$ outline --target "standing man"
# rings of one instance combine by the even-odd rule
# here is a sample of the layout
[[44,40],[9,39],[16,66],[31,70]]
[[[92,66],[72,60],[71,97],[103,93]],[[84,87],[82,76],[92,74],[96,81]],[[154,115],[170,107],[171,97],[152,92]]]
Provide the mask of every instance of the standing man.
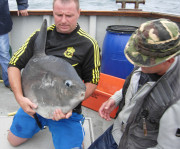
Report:
[[[45,50],[47,55],[53,55],[64,59],[74,66],[75,69],[84,82],[86,86],[86,90],[85,99],[89,97],[94,91],[96,87],[99,80],[100,71],[99,73],[100,65],[99,46],[95,40],[89,36],[86,32],[82,30],[77,22],[80,15],[79,2],[78,0],[54,0],[53,5],[53,13],[55,24],[47,28],[47,35],[46,48]],[[8,137],[9,142],[14,146],[17,146],[25,142],[40,130],[33,116],[36,112],[32,109],[38,107],[27,98],[23,96],[21,84],[21,69],[25,67],[28,61],[33,55],[33,49],[34,43],[38,34],[38,31],[31,35],[31,36],[26,42],[15,54],[12,58],[9,65],[8,72],[11,87],[14,93],[15,97],[17,101],[21,107],[18,111],[14,118]],[[81,103],[76,108],[71,111],[67,113],[62,113],[60,109],[55,110],[54,114],[53,119],[46,119],[37,114],[39,120],[42,126],[48,126],[52,134],[53,140],[54,145],[56,149],[66,149],[77,148],[81,149],[84,136],[84,132],[82,126],[82,122],[84,118],[81,113]]]
[[143,23],[130,38],[125,49],[125,54],[128,60],[137,67],[126,80],[122,90],[118,91],[100,107],[99,112],[100,116],[106,120],[110,120],[110,114],[115,107],[119,105],[119,111],[113,125],[88,148],[91,149],[163,149],[180,149],[180,115],[179,117],[180,109],[180,32],[178,26],[172,21],[164,19],[158,19]]
[[[9,49],[10,49],[8,33],[11,31],[13,23],[11,18],[9,9],[8,0],[0,0],[0,63],[2,70],[2,78],[4,82],[4,85],[9,88],[10,86],[8,79],[8,75],[7,71],[8,67],[8,64],[10,60],[10,56]],[[22,16],[27,16],[28,14],[27,10],[28,6],[28,0],[15,0],[17,1],[18,9],[17,14],[18,12],[18,17],[21,13]]]

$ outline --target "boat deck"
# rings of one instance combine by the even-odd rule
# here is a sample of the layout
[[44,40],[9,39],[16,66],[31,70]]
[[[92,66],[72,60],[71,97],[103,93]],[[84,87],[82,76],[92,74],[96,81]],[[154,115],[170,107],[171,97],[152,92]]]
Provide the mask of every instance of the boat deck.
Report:
[[[7,134],[13,118],[13,116],[8,116],[8,114],[17,111],[19,107],[14,97],[13,92],[8,89],[9,88],[4,87],[4,85],[1,81],[0,86],[0,132],[1,148],[6,149],[13,149],[14,147],[13,147],[8,143],[7,138]],[[87,149],[89,145],[105,131],[113,122],[113,120],[111,121],[106,121],[101,118],[98,113],[92,110],[82,106],[83,114],[86,118],[84,125],[83,125],[85,130],[84,149]],[[54,149],[53,144],[50,132],[49,133],[48,128],[47,128],[37,133],[34,137],[18,147],[16,147],[18,149],[33,149],[31,148],[37,149],[41,148],[46,149]]]

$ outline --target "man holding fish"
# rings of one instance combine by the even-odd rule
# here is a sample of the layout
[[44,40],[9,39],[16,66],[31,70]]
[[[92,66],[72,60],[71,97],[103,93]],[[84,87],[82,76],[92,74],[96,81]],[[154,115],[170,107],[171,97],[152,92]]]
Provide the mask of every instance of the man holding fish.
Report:
[[[37,31],[33,33],[23,46],[15,53],[11,60],[9,64],[8,72],[10,84],[15,96],[17,101],[21,107],[18,111],[14,118],[8,137],[9,142],[14,146],[17,146],[25,142],[30,138],[41,129],[38,125],[42,126],[48,126],[52,134],[53,138],[53,142],[56,149],[61,149],[82,148],[82,144],[84,136],[84,132],[82,127],[82,123],[84,119],[81,113],[81,103],[77,106],[71,110],[66,113],[62,112],[62,109],[58,108],[55,110],[51,119],[45,118],[34,111],[40,106],[35,104],[28,98],[24,96],[24,94],[21,82],[21,69],[26,68],[26,66],[35,53],[33,50],[39,46],[37,43],[41,44],[41,32]],[[47,28],[47,37],[45,45],[45,54],[61,58],[65,60],[72,65],[75,69],[80,78],[84,81],[86,88],[85,96],[84,99],[88,98],[93,92],[98,84],[100,72],[99,73],[100,65],[99,47],[96,41],[85,32],[81,29],[77,21],[80,15],[79,2],[78,0],[54,0],[53,5],[53,13],[55,24]],[[56,83],[48,74],[48,71],[45,76],[42,78],[44,86],[40,86],[38,87],[43,89],[49,85],[52,86]],[[73,84],[71,80],[67,80],[64,82],[67,88]],[[65,98],[70,95],[62,89],[59,90],[63,92],[61,97]],[[66,74],[65,78],[66,77],[74,74]],[[36,72],[35,71],[31,73],[33,76]],[[40,59],[33,59],[34,62]],[[55,58],[51,58],[52,61],[56,59]],[[48,67],[47,65],[42,67]],[[65,70],[70,68],[64,68]],[[74,92],[77,90],[73,90]]]

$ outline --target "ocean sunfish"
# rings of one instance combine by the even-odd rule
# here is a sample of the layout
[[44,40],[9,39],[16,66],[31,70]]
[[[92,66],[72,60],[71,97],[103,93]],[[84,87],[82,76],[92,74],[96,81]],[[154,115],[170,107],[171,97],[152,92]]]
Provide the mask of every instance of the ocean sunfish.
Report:
[[34,103],[38,105],[38,108],[34,110],[43,117],[49,119],[53,118],[53,113],[57,108],[62,110],[65,114],[66,113],[75,108],[80,102],[84,100],[86,88],[85,85],[77,73],[72,65],[63,59],[55,56],[45,54],[45,49],[47,33],[47,22],[48,21],[44,20],[39,33],[36,39],[32,58],[29,61],[22,72],[22,87],[24,96],[30,99]]

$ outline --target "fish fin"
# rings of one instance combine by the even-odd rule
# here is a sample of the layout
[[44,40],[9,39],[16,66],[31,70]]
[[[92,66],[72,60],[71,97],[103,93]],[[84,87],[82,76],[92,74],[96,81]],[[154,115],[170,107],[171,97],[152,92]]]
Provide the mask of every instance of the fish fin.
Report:
[[41,28],[35,41],[34,50],[34,55],[45,55],[45,48],[46,44],[47,32],[47,21],[45,18],[41,26]]

